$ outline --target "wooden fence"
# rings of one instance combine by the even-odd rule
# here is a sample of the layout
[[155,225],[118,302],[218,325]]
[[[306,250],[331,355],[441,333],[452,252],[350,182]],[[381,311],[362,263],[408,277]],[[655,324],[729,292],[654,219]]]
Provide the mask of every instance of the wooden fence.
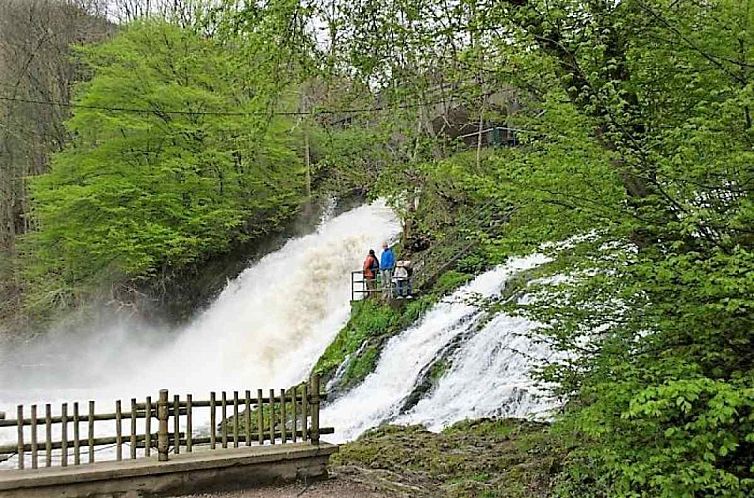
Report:
[[[17,428],[17,444],[0,446],[0,456],[17,455],[17,469],[48,467],[54,466],[53,456],[58,449],[59,460],[54,463],[64,467],[95,462],[95,453],[98,447],[115,447],[115,460],[151,457],[154,449],[159,461],[167,461],[171,453],[178,454],[182,451],[190,453],[199,445],[214,450],[220,448],[270,444],[283,444],[300,441],[318,445],[321,434],[331,434],[332,428],[320,428],[319,417],[321,398],[319,376],[313,375],[309,382],[289,389],[269,390],[267,394],[260,388],[255,396],[248,390],[240,396],[238,391],[229,394],[211,392],[208,400],[195,400],[190,393],[182,399],[178,394],[171,399],[167,390],[161,390],[156,400],[148,396],[143,403],[132,398],[125,411],[121,400],[115,401],[115,412],[97,413],[94,401],[89,401],[86,413],[78,403],[62,403],[58,414],[53,415],[51,404],[45,404],[43,414],[37,405],[30,405],[28,413],[23,405],[18,405],[16,419],[7,419],[0,414],[0,428]],[[206,435],[196,433],[194,426],[196,409],[209,408],[209,429]],[[104,421],[114,421],[115,435],[96,436],[95,423]],[[59,433],[59,439],[54,440],[53,433]],[[124,446],[128,447],[128,455],[124,456]],[[153,433],[153,418],[157,425]]]

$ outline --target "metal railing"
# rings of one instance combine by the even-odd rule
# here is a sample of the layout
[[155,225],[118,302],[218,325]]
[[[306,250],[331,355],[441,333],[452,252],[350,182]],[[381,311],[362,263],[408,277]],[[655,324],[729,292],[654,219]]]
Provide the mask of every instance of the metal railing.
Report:
[[387,284],[383,283],[381,272],[378,271],[376,278],[370,281],[374,283],[372,288],[369,287],[369,280],[365,278],[364,271],[360,270],[351,272],[351,301],[355,301],[374,294],[383,294],[387,289],[388,293],[388,297],[392,295],[393,283],[389,278]]
[[[216,392],[211,392],[208,400],[196,400],[188,393],[183,399],[177,394],[171,400],[167,390],[161,390],[155,402],[148,396],[143,403],[131,398],[129,411],[124,411],[121,400],[115,401],[115,412],[97,413],[94,401],[89,401],[86,413],[81,412],[79,403],[62,403],[58,414],[53,414],[52,404],[44,404],[44,416],[40,412],[37,405],[30,405],[28,415],[24,405],[18,405],[16,419],[7,419],[0,413],[0,428],[17,428],[17,444],[0,446],[0,457],[5,456],[5,460],[16,456],[18,469],[74,465],[85,463],[95,463],[95,452],[104,447],[115,447],[115,460],[124,460],[124,447],[128,446],[130,459],[149,458],[155,449],[158,461],[167,461],[170,454],[191,453],[197,445],[206,445],[211,449],[258,445],[306,441],[314,445],[319,444],[321,434],[332,434],[333,428],[319,428],[320,402],[324,397],[320,392],[320,380],[318,375],[313,375],[309,382],[289,389],[270,389],[266,397],[262,389],[258,389],[255,397],[248,389],[242,396],[235,390],[230,397],[224,390],[218,400]],[[195,409],[209,408],[209,434],[201,434],[195,430]],[[96,422],[115,421],[114,434],[98,435]],[[156,421],[156,431],[152,432],[152,420]],[[129,431],[123,434],[124,424]]]

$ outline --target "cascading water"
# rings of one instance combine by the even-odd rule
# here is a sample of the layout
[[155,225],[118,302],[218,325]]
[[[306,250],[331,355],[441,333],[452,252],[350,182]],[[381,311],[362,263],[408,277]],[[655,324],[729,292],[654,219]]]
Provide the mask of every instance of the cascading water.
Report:
[[543,415],[557,406],[556,401],[546,395],[531,378],[529,374],[532,365],[548,359],[552,351],[543,343],[533,343],[528,334],[537,324],[523,318],[500,314],[494,318],[456,351],[451,360],[451,367],[441,379],[432,394],[420,400],[413,409],[394,420],[400,424],[424,424],[431,430],[439,430],[459,420],[489,417],[527,417]]
[[[478,277],[437,305],[417,324],[391,339],[384,348],[375,370],[357,387],[325,408],[321,419],[336,429],[333,440],[350,440],[367,429],[389,421],[425,423],[437,428],[462,418],[500,414],[522,416],[541,411],[550,406],[548,402],[535,401],[533,384],[527,376],[528,367],[522,356],[513,351],[526,351],[535,356],[547,353],[534,346],[521,334],[535,325],[525,320],[501,315],[494,318],[480,331],[458,349],[454,356],[453,366],[430,396],[420,401],[408,414],[401,416],[400,411],[404,401],[416,385],[419,375],[454,338],[471,332],[485,314],[472,303],[474,294],[489,297],[496,295],[504,288],[507,279],[521,271],[533,268],[548,261],[546,256],[537,254],[526,257],[512,259],[507,263]],[[506,401],[519,400],[514,404]]]
[[[315,233],[288,241],[281,249],[264,257],[230,282],[215,302],[185,329],[175,334],[158,333],[159,342],[131,332],[127,323],[83,337],[66,335],[10,355],[13,361],[0,366],[0,411],[14,412],[15,404],[85,400],[93,399],[111,408],[115,399],[156,395],[158,389],[166,388],[175,393],[192,393],[203,398],[210,390],[228,391],[262,387],[286,387],[305,379],[313,364],[347,320],[349,313],[351,271],[360,267],[368,249],[379,248],[382,241],[391,239],[399,233],[400,225],[393,212],[381,202],[357,208],[321,223]],[[0,430],[0,442],[14,440],[13,430]]]
[[[359,266],[367,250],[396,235],[400,225],[389,208],[380,203],[361,207],[322,222],[315,233],[288,241],[283,248],[261,259],[228,284],[217,300],[182,331],[170,334],[137,334],[127,323],[83,338],[66,336],[17,353],[11,368],[0,364],[0,409],[12,413],[12,405],[94,399],[110,407],[115,399],[155,395],[158,389],[166,387],[173,393],[193,393],[201,397],[209,391],[244,390],[253,387],[287,387],[305,378],[316,360],[346,322],[349,314],[350,272]],[[510,277],[548,261],[548,257],[538,254],[513,260],[480,276],[431,309],[420,322],[388,341],[374,372],[359,386],[324,409],[321,422],[336,429],[334,440],[348,440],[383,422],[421,423],[437,429],[463,418],[487,416],[525,416],[543,412],[552,407],[553,401],[538,397],[537,389],[528,376],[532,358],[540,359],[548,355],[545,346],[533,344],[525,335],[535,325],[524,319],[501,314],[486,322],[487,314],[476,305],[475,298],[498,295]],[[403,414],[402,407],[429,365],[457,338],[464,338],[449,356],[451,366],[434,389]],[[13,441],[15,430],[0,430],[0,443]],[[201,426],[202,414],[197,414],[196,423]]]

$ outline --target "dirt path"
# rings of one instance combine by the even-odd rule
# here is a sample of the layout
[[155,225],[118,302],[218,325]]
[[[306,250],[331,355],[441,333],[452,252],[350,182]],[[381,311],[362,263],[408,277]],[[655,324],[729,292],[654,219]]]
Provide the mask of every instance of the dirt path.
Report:
[[350,480],[344,477],[334,477],[327,480],[314,482],[308,484],[300,483],[266,487],[222,493],[214,493],[185,496],[181,498],[392,498],[397,495],[385,491],[377,490],[372,486]]
[[351,483],[334,481],[332,482],[322,482],[313,484],[308,487],[302,484],[288,485],[280,487],[268,487],[223,493],[192,495],[183,498],[310,498],[388,498],[394,496],[374,491],[362,485]]

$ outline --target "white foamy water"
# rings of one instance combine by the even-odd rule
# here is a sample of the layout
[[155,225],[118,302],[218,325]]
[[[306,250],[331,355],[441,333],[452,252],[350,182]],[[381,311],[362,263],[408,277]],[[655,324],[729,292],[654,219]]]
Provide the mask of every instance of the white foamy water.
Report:
[[[390,340],[383,350],[375,370],[356,388],[326,407],[322,416],[323,423],[334,426],[336,431],[332,439],[340,441],[353,439],[365,430],[398,418],[403,402],[415,386],[420,374],[454,337],[471,332],[483,313],[468,299],[475,295],[490,297],[500,293],[508,279],[520,271],[533,268],[549,260],[546,256],[536,254],[521,258],[513,258],[507,263],[478,277],[432,309],[420,322]],[[506,399],[494,399],[495,393],[507,391],[512,394],[514,389],[532,385],[524,379],[525,371],[520,359],[508,366],[511,357],[500,342],[512,344],[523,339],[516,333],[531,325],[522,321],[515,326],[512,320],[505,324],[502,316],[494,319],[480,332],[458,350],[453,368],[446,374],[436,392],[418,404],[403,420],[440,426],[459,419],[501,411]],[[522,414],[533,406],[520,404],[521,408],[515,414]],[[486,383],[496,386],[490,389],[479,387]],[[481,403],[485,396],[492,396],[485,404]]]
[[378,248],[381,242],[395,236],[400,228],[392,212],[381,204],[355,209],[326,223],[314,234],[289,242],[284,248],[269,255],[229,284],[215,304],[184,332],[170,352],[180,363],[155,362],[152,375],[158,379],[170,379],[169,385],[185,389],[202,389],[253,386],[287,386],[304,379],[313,364],[348,318],[351,293],[351,271],[359,268],[369,248]]
[[[124,408],[132,398],[156,397],[159,389],[166,388],[172,393],[192,393],[197,398],[205,399],[209,391],[227,391],[289,386],[304,379],[319,356],[348,319],[351,287],[351,271],[360,267],[368,249],[378,249],[382,241],[391,239],[399,233],[400,225],[393,212],[382,203],[360,207],[323,222],[314,233],[288,241],[281,249],[264,257],[230,282],[214,303],[181,332],[155,340],[130,332],[126,323],[79,342],[77,337],[59,338],[53,343],[33,346],[36,364],[27,365],[18,376],[19,365],[0,365],[0,411],[6,411],[8,418],[15,418],[15,404],[56,402],[54,413],[59,413],[59,402],[97,400],[100,411],[111,411],[115,399],[124,399]],[[0,442],[15,441],[15,429],[0,429]],[[80,368],[88,371],[86,376],[75,375]],[[14,376],[2,375],[3,370],[16,372]]]
[[557,406],[556,401],[548,397],[532,380],[529,374],[533,365],[548,358],[552,354],[545,343],[533,343],[529,335],[537,324],[523,318],[500,314],[494,318],[457,350],[451,357],[451,367],[440,380],[432,394],[420,400],[412,410],[396,419],[398,424],[424,424],[431,430],[439,430],[460,420],[488,417],[528,417],[543,415]]

